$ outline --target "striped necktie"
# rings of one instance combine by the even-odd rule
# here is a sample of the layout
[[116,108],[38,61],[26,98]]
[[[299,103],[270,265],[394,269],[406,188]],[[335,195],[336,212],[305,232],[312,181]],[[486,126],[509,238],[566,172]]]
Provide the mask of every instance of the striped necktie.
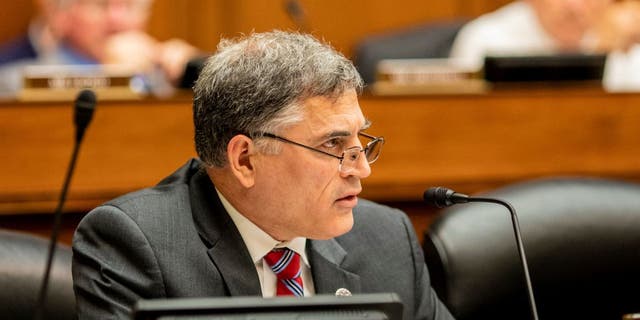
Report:
[[303,289],[303,284],[301,276],[302,269],[301,267],[299,254],[287,248],[275,249],[269,252],[264,258],[265,260],[277,277],[277,296],[304,296]]

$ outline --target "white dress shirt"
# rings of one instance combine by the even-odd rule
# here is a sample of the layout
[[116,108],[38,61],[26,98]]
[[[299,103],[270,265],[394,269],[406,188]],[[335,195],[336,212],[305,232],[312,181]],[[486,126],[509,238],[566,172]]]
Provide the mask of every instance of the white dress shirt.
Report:
[[541,26],[533,9],[529,4],[523,1],[515,1],[492,12],[481,16],[465,25],[459,32],[452,46],[450,56],[457,59],[467,67],[471,69],[478,69],[482,68],[485,56],[551,54],[559,51],[554,41]]
[[274,239],[235,209],[220,192],[216,189],[221,202],[236,226],[250,254],[256,268],[262,291],[263,297],[272,297],[276,296],[277,278],[275,274],[263,259],[265,255],[275,248],[282,248],[286,247],[294,251],[300,255],[301,261],[304,296],[310,296],[315,294],[315,291],[309,262],[306,253],[306,238],[298,237],[289,241],[281,242]]

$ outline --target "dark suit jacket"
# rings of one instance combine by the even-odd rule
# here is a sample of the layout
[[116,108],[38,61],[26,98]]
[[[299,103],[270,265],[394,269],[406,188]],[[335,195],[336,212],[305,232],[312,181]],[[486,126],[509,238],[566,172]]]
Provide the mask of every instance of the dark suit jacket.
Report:
[[[142,298],[197,297],[212,296],[261,296],[261,291],[257,273],[248,251],[237,229],[222,205],[209,178],[196,160],[192,160],[154,188],[142,190],[116,199],[91,211],[80,223],[73,240],[73,279],[80,319],[125,319],[135,301]],[[334,294],[338,288],[346,288],[353,293],[396,292],[405,305],[405,319],[453,319],[432,290],[424,258],[409,220],[402,212],[361,199],[354,213],[355,222],[352,231],[337,238],[323,241],[309,240],[307,247],[316,294]]]
[[20,37],[0,46],[0,65],[8,63],[16,62],[22,60],[31,60],[37,58],[38,55],[30,39],[27,35],[23,35],[25,36]]

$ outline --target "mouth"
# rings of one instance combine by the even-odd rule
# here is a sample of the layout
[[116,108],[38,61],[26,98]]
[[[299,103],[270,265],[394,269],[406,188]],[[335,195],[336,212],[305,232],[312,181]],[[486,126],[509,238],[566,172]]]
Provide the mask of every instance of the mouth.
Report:
[[357,192],[350,193],[336,200],[336,203],[341,206],[346,207],[352,208],[356,206],[358,201],[358,197],[359,191]]

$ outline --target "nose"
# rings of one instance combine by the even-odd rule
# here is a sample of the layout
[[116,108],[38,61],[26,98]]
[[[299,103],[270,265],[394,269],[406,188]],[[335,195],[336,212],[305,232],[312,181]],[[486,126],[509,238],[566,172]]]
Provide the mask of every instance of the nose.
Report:
[[360,178],[358,179],[363,179],[367,177],[371,174],[371,167],[365,156],[363,150],[359,154],[358,158],[354,160],[353,167],[349,170],[345,172],[341,172],[341,175],[345,178],[350,176],[354,176]]
[[357,170],[360,171],[360,175],[359,178],[363,179],[368,177],[371,173],[371,167],[369,163],[364,156],[361,156],[358,160],[362,162],[362,163],[361,167],[360,165],[357,166]]

